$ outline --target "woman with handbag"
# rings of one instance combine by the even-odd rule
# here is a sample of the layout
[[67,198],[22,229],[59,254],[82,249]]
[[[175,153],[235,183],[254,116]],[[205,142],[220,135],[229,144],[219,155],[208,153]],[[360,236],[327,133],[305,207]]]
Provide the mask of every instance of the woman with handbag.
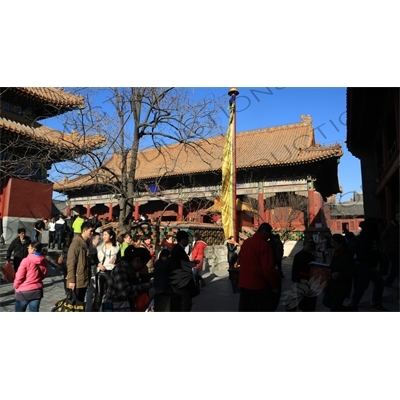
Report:
[[116,234],[112,228],[106,228],[102,233],[102,242],[97,247],[97,257],[99,261],[97,266],[95,279],[96,283],[96,293],[92,308],[92,311],[97,311],[100,309],[103,298],[107,288],[108,281],[110,278],[111,272],[115,266],[120,247],[117,241]]
[[28,307],[30,312],[38,312],[41,299],[43,296],[43,281],[47,274],[48,264],[44,254],[43,253],[43,244],[39,242],[29,244],[28,249],[28,256],[22,260],[15,276],[14,284],[15,292],[16,290],[15,312],[25,312]]

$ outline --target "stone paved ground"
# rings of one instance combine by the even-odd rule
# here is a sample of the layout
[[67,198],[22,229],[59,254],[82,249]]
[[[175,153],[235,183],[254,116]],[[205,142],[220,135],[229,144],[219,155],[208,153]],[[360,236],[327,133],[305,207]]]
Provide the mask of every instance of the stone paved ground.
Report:
[[[207,285],[201,290],[201,294],[193,299],[193,312],[234,312],[238,310],[239,294],[234,294],[232,288],[230,279],[227,272],[218,272],[214,274],[206,272],[203,276]],[[56,262],[59,252],[53,251],[48,254],[50,265],[48,276],[44,281],[44,295],[40,307],[40,312],[49,312],[54,306],[54,302],[65,297],[63,286],[63,280],[60,268],[57,266]],[[14,291],[11,283],[0,283],[0,312],[14,312]],[[395,291],[391,289],[385,289],[383,296],[383,305],[390,311],[399,311],[399,302],[395,295]],[[282,293],[291,289],[290,274],[293,257],[286,257],[283,261],[283,270],[286,277],[282,282]],[[364,312],[371,311],[369,303],[372,295],[372,283],[364,295],[359,307],[359,311]],[[319,295],[317,301],[317,312],[323,312],[329,311],[322,303],[322,295]],[[279,312],[286,311],[283,303],[281,300],[277,310]],[[346,299],[345,304],[349,303],[351,299]],[[398,287],[398,279],[394,282]]]
[[[206,286],[202,290],[200,295],[193,299],[193,306],[192,311],[202,312],[203,311],[230,312],[234,312],[238,310],[239,298],[239,294],[234,294],[232,288],[228,273],[220,273],[219,276],[205,274],[204,277],[206,282]],[[391,289],[385,288],[383,295],[383,305],[390,311],[399,311],[399,301],[395,296],[395,291]],[[282,293],[291,290],[291,269],[293,257],[288,257],[283,260],[283,270],[285,277],[282,281]],[[372,282],[364,295],[359,305],[359,312],[366,312],[371,311],[370,306],[370,301],[372,297],[372,292],[373,286]],[[317,297],[317,304],[316,311],[321,312],[330,312],[322,303],[322,294]],[[283,295],[276,312],[285,312],[284,297]],[[351,302],[349,298],[345,300],[345,306]],[[398,285],[396,279],[395,283]]]

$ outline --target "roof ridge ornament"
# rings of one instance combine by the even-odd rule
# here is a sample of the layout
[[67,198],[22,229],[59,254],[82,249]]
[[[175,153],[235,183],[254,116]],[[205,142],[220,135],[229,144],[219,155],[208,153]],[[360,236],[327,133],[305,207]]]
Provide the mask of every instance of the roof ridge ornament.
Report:
[[307,115],[301,114],[301,120],[304,124],[311,125],[312,123],[312,119],[310,114]]
[[310,115],[311,114],[306,115],[302,114],[301,117],[303,123],[306,124],[310,124],[311,126],[312,122],[312,119]]

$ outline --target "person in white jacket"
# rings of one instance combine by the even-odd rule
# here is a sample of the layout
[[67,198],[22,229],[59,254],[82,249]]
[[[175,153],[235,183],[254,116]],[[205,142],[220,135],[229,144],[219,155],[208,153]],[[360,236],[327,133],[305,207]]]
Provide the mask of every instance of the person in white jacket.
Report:
[[96,271],[96,295],[92,307],[92,311],[96,311],[100,310],[103,298],[107,288],[107,282],[110,277],[112,269],[115,267],[120,246],[117,240],[116,234],[112,228],[106,228],[102,233],[102,241],[97,246],[97,255],[99,262]]
[[97,272],[102,271],[102,272],[111,271],[114,267],[116,263],[120,245],[117,241],[115,231],[111,228],[106,228],[102,233],[102,240],[97,246],[97,254],[99,262],[97,269]]

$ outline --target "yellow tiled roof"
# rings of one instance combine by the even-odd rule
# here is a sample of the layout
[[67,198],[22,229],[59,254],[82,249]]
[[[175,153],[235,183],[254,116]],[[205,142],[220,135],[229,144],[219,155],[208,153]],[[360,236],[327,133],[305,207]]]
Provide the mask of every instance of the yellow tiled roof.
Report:
[[12,89],[29,96],[33,98],[48,102],[56,106],[77,107],[84,108],[85,106],[83,97],[74,95],[57,88],[49,87],[14,87]]
[[[237,133],[236,138],[236,169],[244,169],[252,167],[265,167],[304,164],[328,158],[341,157],[343,152],[340,144],[329,146],[323,146],[315,143],[314,133],[311,118],[302,116],[302,122],[294,124]],[[186,144],[174,144],[158,148],[147,149],[139,152],[135,179],[141,180],[180,175],[202,173],[220,170],[223,146],[225,142],[225,137],[218,136]],[[54,184],[53,190],[61,190],[77,188],[97,183],[105,182],[110,175],[104,171],[93,171],[93,173],[70,180],[64,180]],[[104,164],[107,168],[120,174],[121,157],[116,153]]]
[[39,125],[35,127],[28,126],[5,118],[0,117],[0,129],[8,131],[22,135],[31,137],[38,141],[47,143],[62,148],[85,150],[87,151],[105,145],[106,140],[104,136],[100,135],[80,136],[76,133],[69,134],[58,131],[45,126]]

